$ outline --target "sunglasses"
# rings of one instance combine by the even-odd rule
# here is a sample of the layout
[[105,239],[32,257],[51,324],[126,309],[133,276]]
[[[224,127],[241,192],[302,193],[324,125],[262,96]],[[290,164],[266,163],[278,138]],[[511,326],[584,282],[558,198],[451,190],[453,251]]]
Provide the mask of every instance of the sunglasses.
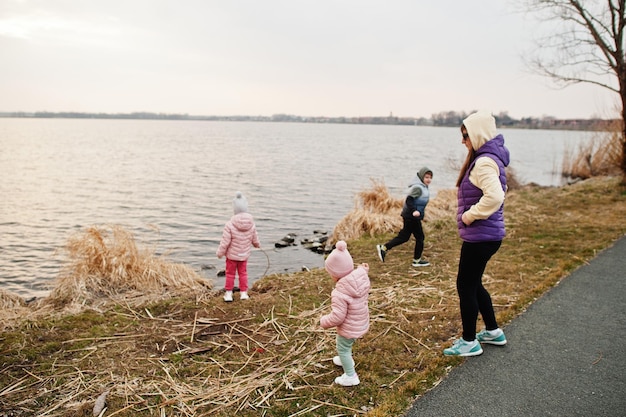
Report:
[[468,139],[469,139],[469,137],[468,133],[462,133],[462,137],[464,141]]

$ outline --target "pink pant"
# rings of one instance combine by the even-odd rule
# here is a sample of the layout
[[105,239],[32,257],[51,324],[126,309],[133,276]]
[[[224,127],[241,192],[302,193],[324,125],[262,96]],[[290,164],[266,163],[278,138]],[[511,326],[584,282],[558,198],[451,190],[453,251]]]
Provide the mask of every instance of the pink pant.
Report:
[[235,276],[237,271],[239,278],[239,289],[243,292],[248,290],[247,260],[241,261],[232,260],[227,258],[226,260],[225,281],[225,290],[232,291],[234,287]]

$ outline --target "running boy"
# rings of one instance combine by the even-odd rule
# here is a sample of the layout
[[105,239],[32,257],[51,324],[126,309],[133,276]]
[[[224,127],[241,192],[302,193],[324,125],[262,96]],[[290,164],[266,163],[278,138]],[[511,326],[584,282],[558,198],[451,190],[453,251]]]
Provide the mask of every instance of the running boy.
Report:
[[412,234],[415,238],[415,245],[412,266],[415,267],[430,266],[430,263],[422,257],[424,246],[424,234],[422,226],[422,221],[424,217],[425,208],[429,201],[429,186],[432,180],[433,174],[429,168],[423,167],[418,171],[416,176],[412,180],[408,187],[408,191],[401,214],[403,221],[403,227],[400,231],[397,236],[385,244],[376,246],[378,255],[381,261],[384,262],[386,254],[391,249],[408,241]]

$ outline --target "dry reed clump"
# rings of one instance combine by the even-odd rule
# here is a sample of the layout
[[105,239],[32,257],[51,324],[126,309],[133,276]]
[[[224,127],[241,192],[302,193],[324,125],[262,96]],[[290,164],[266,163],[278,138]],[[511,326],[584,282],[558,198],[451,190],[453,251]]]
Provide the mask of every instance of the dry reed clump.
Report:
[[434,198],[429,201],[426,209],[425,222],[431,222],[447,218],[454,218],[457,210],[457,189],[447,189],[445,190],[439,190]]
[[[372,187],[358,193],[355,199],[355,206],[336,226],[328,244],[331,244],[339,240],[354,240],[366,235],[374,236],[398,231],[402,226],[402,220],[400,214],[404,201],[403,199],[393,197],[383,182],[371,179]],[[442,190],[437,193],[436,197],[430,200],[426,210],[425,222],[433,221],[452,216],[456,211],[456,190]]]
[[561,174],[564,178],[579,179],[587,179],[597,176],[603,176],[618,175],[620,172],[620,167],[622,156],[622,142],[620,125],[616,122],[609,131],[603,132],[597,132],[593,139],[580,145],[576,151],[566,149],[564,154]]
[[23,317],[27,308],[24,299],[18,295],[4,289],[0,289],[0,331],[6,329],[10,324],[15,322],[18,318]]
[[0,309],[4,310],[5,309],[12,309],[25,306],[25,302],[23,298],[4,289],[0,289]]
[[152,250],[139,249],[132,234],[120,226],[113,226],[110,231],[100,227],[90,227],[82,233],[71,236],[65,248],[68,256],[68,263],[61,271],[50,294],[45,301],[59,307],[75,304],[91,304],[104,297],[116,298],[119,294],[125,296],[143,294],[158,294],[164,291],[197,290],[206,290],[212,286],[189,267],[181,264],[174,264],[161,257],[156,256]]

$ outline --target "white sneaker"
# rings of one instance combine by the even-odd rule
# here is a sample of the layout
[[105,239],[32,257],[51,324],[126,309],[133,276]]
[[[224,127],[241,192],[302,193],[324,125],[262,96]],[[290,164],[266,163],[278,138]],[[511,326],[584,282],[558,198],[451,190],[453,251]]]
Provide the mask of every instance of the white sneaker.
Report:
[[360,384],[360,381],[356,372],[353,376],[349,376],[345,373],[339,377],[335,378],[334,382],[339,385],[346,386],[355,386]]
[[225,302],[232,302],[233,300],[233,292],[231,291],[226,291],[224,296],[223,298]]
[[[339,356],[334,356],[332,360],[335,365],[338,366],[343,366],[342,364]],[[352,363],[354,367],[354,360],[352,360]]]
[[425,260],[420,258],[421,259],[415,259],[412,261],[412,265],[413,267],[417,267],[430,266],[430,264],[429,262]]
[[240,299],[243,300],[248,300],[250,298],[247,292],[246,291],[242,291],[240,294]]

